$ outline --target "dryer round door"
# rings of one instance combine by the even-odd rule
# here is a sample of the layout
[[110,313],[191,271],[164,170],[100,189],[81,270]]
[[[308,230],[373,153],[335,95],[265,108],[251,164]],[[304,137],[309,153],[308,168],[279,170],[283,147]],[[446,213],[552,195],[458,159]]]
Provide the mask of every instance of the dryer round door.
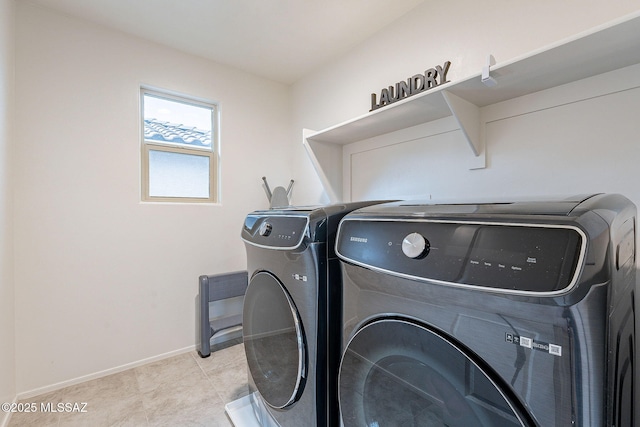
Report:
[[371,323],[359,330],[348,343],[341,361],[339,377],[339,396],[340,410],[344,427],[437,426],[459,427],[478,426],[529,426],[530,420],[496,384],[487,372],[475,363],[473,358],[448,339],[425,327],[406,320],[386,319]]
[[275,276],[267,272],[260,272],[251,279],[244,298],[243,317],[243,339],[249,370],[255,384],[265,402],[275,408],[282,409],[294,403],[299,397],[304,386],[306,371],[306,359],[305,342],[302,325],[296,308],[286,289]]

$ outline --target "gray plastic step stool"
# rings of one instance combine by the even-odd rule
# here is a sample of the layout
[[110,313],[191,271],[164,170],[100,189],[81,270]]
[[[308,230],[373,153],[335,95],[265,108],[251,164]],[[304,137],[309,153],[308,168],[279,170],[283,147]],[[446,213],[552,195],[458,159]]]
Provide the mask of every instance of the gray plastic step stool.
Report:
[[223,300],[245,295],[248,284],[248,275],[247,271],[238,271],[236,272],[214,275],[204,275],[199,277],[199,311],[198,315],[199,333],[199,343],[198,352],[201,357],[205,358],[210,356],[211,351],[210,340],[213,336],[222,331],[227,329],[242,325],[242,314],[220,317],[215,317],[211,316],[209,304],[210,302]]

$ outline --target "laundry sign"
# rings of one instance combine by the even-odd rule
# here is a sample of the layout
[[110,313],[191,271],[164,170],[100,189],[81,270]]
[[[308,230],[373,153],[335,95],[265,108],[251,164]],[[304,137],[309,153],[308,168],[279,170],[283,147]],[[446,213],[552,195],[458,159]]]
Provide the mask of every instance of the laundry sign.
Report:
[[375,92],[371,94],[371,112],[377,109],[417,94],[433,88],[444,83],[447,83],[446,76],[451,63],[450,61],[446,61],[442,66],[438,65],[433,68],[429,68],[422,74],[416,74],[406,79],[386,88],[381,89],[379,101]]

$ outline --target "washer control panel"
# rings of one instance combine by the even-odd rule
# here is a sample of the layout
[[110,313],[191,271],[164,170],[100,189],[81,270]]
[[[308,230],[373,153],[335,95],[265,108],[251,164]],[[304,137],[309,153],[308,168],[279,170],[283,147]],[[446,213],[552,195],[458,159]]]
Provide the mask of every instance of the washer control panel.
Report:
[[336,251],[342,260],[368,268],[406,277],[520,292],[543,293],[557,293],[572,285],[584,254],[586,236],[578,227],[557,225],[439,221],[433,220],[387,220],[347,218],[341,223],[337,239]]

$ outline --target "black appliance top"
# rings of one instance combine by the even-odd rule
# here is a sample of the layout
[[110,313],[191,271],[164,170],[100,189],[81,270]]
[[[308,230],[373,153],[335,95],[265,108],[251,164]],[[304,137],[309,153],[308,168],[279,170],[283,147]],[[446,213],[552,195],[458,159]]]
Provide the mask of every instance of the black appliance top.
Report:
[[371,206],[367,208],[360,209],[358,213],[380,215],[391,214],[395,216],[401,216],[406,215],[414,217],[421,216],[435,216],[444,215],[451,216],[458,215],[462,216],[469,215],[542,215],[565,216],[570,215],[573,210],[582,203],[599,195],[578,195],[566,198],[511,201],[461,202],[434,202],[429,200],[425,201],[402,201]]

